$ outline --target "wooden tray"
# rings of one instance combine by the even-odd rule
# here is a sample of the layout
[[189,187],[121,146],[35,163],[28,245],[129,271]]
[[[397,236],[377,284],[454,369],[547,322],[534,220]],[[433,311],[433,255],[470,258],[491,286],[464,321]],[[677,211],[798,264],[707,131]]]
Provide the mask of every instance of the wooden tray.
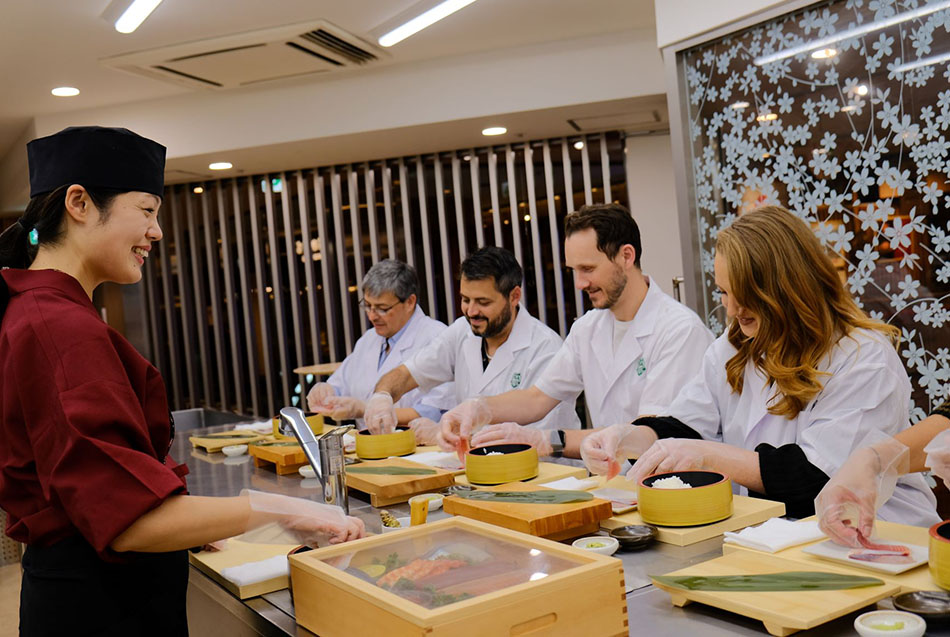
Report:
[[[296,620],[303,627],[323,637],[384,634],[388,637],[482,637],[486,635],[588,635],[626,637],[629,633],[622,563],[615,559],[463,518],[449,518],[400,531],[290,556]],[[514,544],[577,563],[575,567],[534,580],[432,609],[426,609],[360,578],[354,577],[323,561],[339,557],[349,558],[362,549],[404,550],[407,541],[424,547],[431,534],[453,529],[473,532],[500,543]]]
[[[465,499],[458,496],[449,496],[444,499],[443,506],[446,513],[467,517],[531,535],[554,540],[563,540],[597,532],[601,522],[612,515],[612,508],[609,501],[596,498],[585,502],[562,504],[523,504],[500,502],[484,502]],[[536,485],[517,482],[488,488],[497,491],[536,491],[545,489]]]
[[[900,587],[900,593],[924,590],[941,590],[932,578],[928,566],[925,564],[900,574],[893,574],[855,567],[850,567],[844,563],[832,562],[804,552],[802,549],[813,544],[823,542],[827,538],[822,538],[814,542],[791,547],[772,554],[733,544],[723,544],[723,555],[739,552],[747,552],[757,555],[772,555],[800,563],[801,567],[809,569],[832,567],[852,575],[863,575],[877,577]],[[929,545],[929,530],[925,527],[919,527],[878,520],[875,523],[875,536],[896,543],[916,544],[925,547]]]
[[224,549],[216,552],[204,551],[189,554],[190,563],[200,570],[241,600],[290,587],[289,586],[289,576],[283,576],[240,587],[220,574],[223,569],[249,562],[264,560],[280,555],[286,555],[297,545],[277,544],[259,544],[230,539]]
[[264,440],[274,440],[273,436],[260,434],[250,430],[237,430],[230,432],[220,432],[238,435],[248,435],[253,436],[248,438],[239,438],[220,435],[204,436],[190,436],[189,439],[193,446],[202,448],[211,453],[220,452],[223,447],[227,446],[245,444],[249,445]]
[[[899,586],[885,582],[884,585],[848,590],[773,592],[740,592],[692,591],[669,587],[654,581],[654,585],[670,594],[674,606],[684,606],[691,602],[701,603],[762,621],[770,635],[783,636],[814,627],[875,603],[898,592]],[[741,551],[684,568],[668,575],[725,575],[758,574],[791,571],[811,570],[840,573],[840,569],[823,567],[804,569],[801,563],[759,552]]]
[[431,469],[436,473],[424,475],[377,475],[346,472],[347,487],[369,494],[374,507],[386,506],[407,501],[411,496],[421,493],[440,491],[453,484],[456,477],[451,472],[398,458],[389,458],[384,460],[366,461],[351,467],[368,466],[400,466]]
[[[733,505],[733,515],[720,522],[706,525],[690,527],[665,527],[657,526],[658,532],[657,540],[663,542],[679,546],[685,546],[719,536],[728,531],[734,531],[763,522],[773,517],[785,515],[785,507],[783,503],[743,496],[734,496]],[[638,510],[612,517],[602,522],[601,527],[608,530],[628,525],[644,524]]]
[[297,473],[298,469],[309,462],[301,446],[297,443],[287,446],[283,446],[291,441],[281,441],[274,445],[263,445],[255,444],[249,445],[248,452],[253,458],[255,467],[273,468],[278,475],[284,475]]
[[[588,473],[585,468],[546,462],[539,462],[539,472],[537,477],[522,482],[521,484],[539,484],[570,477],[575,477],[581,479],[588,478]],[[471,486],[463,470],[455,479],[456,484]]]

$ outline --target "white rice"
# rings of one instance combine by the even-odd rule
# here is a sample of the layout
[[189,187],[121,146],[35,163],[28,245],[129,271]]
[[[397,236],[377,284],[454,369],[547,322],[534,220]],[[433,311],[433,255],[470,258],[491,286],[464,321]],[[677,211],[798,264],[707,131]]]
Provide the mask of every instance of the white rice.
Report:
[[692,488],[691,485],[685,482],[678,476],[674,475],[654,481],[651,486],[654,488],[663,489],[679,489]]
[[485,454],[486,456],[501,455],[506,455],[502,452],[497,451],[493,451]]

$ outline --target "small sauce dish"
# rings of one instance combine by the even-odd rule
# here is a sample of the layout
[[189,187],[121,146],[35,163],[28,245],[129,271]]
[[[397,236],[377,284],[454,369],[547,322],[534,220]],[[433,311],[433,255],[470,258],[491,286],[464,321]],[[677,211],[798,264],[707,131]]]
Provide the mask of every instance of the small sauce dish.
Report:
[[316,478],[316,473],[313,467],[308,464],[304,464],[298,469],[298,473],[305,479],[312,479]]
[[606,536],[591,536],[575,540],[572,544],[573,547],[609,556],[614,554],[617,550],[619,546],[618,540],[614,538]]
[[227,456],[231,457],[234,456],[239,456],[247,453],[248,447],[246,444],[239,444],[237,445],[231,445],[223,447],[221,451]]
[[411,524],[411,516],[406,516],[402,517],[397,517],[396,519],[401,525],[397,527],[388,527],[382,524],[381,529],[382,533],[386,533],[400,530],[410,528]]
[[920,617],[912,613],[890,610],[879,610],[862,614],[855,619],[854,626],[858,633],[863,637],[921,637],[926,631],[926,622]]
[[442,507],[443,499],[443,495],[436,493],[428,493],[412,496],[408,501],[410,505],[415,501],[428,500],[428,511],[431,512],[439,509]]

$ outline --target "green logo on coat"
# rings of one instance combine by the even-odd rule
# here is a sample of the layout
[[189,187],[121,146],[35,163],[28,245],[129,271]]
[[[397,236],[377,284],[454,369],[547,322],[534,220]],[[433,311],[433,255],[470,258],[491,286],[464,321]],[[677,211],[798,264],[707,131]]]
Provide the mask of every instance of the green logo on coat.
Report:
[[520,386],[521,382],[521,373],[514,373],[511,379],[511,387],[516,388]]
[[638,376],[642,376],[646,371],[646,367],[645,362],[643,357],[640,357],[637,362],[637,366],[636,371]]

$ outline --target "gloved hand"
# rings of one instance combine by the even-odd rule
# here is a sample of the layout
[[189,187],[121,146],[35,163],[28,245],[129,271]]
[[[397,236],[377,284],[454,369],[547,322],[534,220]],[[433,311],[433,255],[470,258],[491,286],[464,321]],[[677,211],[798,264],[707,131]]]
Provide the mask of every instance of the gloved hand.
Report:
[[321,382],[314,385],[308,393],[307,398],[308,407],[311,412],[316,412],[323,405],[325,400],[330,397],[335,395],[335,388],[326,382]]
[[365,412],[363,415],[364,421],[371,434],[389,434],[395,431],[397,423],[397,419],[393,402],[391,395],[386,392],[375,392],[366,403]]
[[324,399],[323,403],[314,406],[313,411],[326,415],[335,420],[354,419],[363,416],[366,407],[365,402],[355,397],[345,396],[331,396]]
[[441,447],[447,451],[456,450],[460,459],[464,462],[464,456],[468,450],[472,433],[482,426],[491,423],[492,419],[491,410],[483,398],[476,398],[464,401],[443,415],[440,421],[441,430],[439,443]]
[[551,455],[552,449],[549,430],[543,430],[523,426],[513,422],[508,422],[495,425],[489,425],[482,428],[472,437],[471,442],[472,447],[480,447],[493,444],[515,443],[528,444],[535,447],[539,456],[546,456]]
[[925,466],[929,467],[936,476],[942,479],[950,488],[950,430],[945,430],[936,435],[925,447],[924,451],[927,455],[925,461]]
[[723,459],[736,452],[736,448],[719,442],[693,439],[679,439],[668,438],[655,441],[645,452],[641,454],[625,477],[637,485],[644,478],[654,474],[680,471],[712,469],[713,459]]
[[[241,493],[242,497],[247,497],[251,511],[248,523],[249,530],[276,522],[279,527],[291,535],[295,541],[315,548],[321,540],[328,540],[331,545],[360,538],[365,535],[365,529],[362,521],[354,517],[345,515],[341,507],[315,502],[310,500],[245,489]],[[255,538],[253,533],[248,533],[241,539],[273,543],[273,538],[260,536]]]
[[[871,538],[876,511],[892,496],[898,477],[909,470],[909,447],[888,436],[874,443],[859,448],[851,454],[820,492],[815,501],[815,508],[821,530],[836,543],[857,548],[861,547],[857,534]],[[880,431],[880,436],[887,436]]]
[[412,420],[408,424],[409,428],[414,432],[417,445],[433,445],[438,444],[440,425],[432,420],[424,417],[420,417]]
[[632,456],[636,455],[635,437],[634,436],[635,428],[627,424],[616,424],[609,427],[595,431],[583,439],[580,450],[582,459],[590,472],[596,475],[606,475],[609,480],[619,474],[622,463]]

